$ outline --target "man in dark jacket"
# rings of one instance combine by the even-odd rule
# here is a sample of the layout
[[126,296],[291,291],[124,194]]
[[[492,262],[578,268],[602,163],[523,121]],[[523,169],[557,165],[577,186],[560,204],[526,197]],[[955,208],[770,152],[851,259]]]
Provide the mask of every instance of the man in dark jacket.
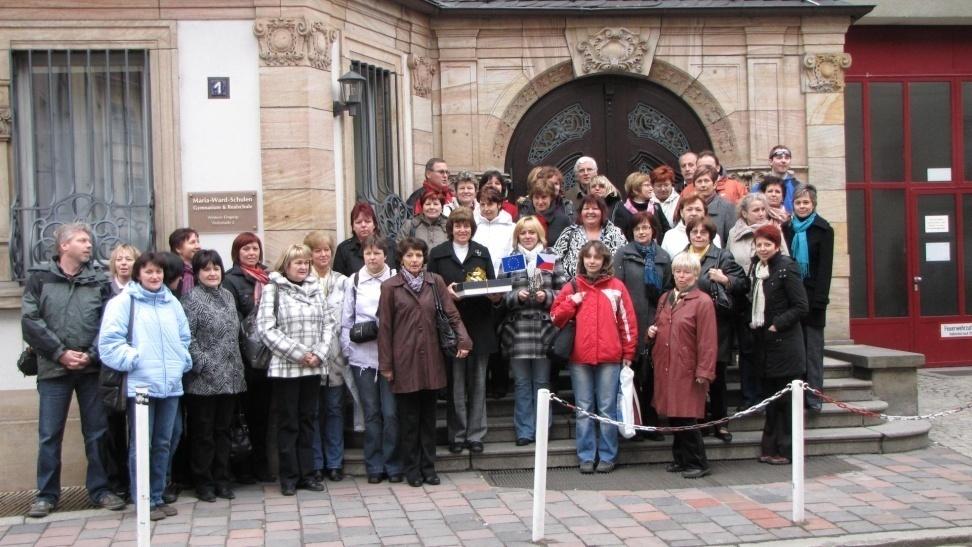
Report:
[[449,169],[445,160],[440,158],[435,157],[428,160],[426,164],[424,178],[422,187],[415,190],[406,200],[406,205],[413,214],[417,215],[421,213],[422,197],[426,192],[434,192],[443,196],[443,202],[447,203],[452,200],[454,193],[452,188],[449,184]]
[[83,224],[73,223],[60,226],[55,232],[56,255],[50,263],[32,270],[24,291],[22,306],[22,325],[23,339],[37,355],[38,365],[37,387],[39,395],[37,482],[38,494],[27,515],[36,518],[47,516],[56,507],[60,493],[61,445],[73,391],[77,395],[88,466],[86,484],[90,500],[98,506],[114,510],[124,509],[125,501],[109,491],[101,445],[108,425],[105,409],[98,395],[100,366],[98,361],[97,338],[104,304],[111,295],[109,280],[105,274],[90,263],[93,243],[90,229]]

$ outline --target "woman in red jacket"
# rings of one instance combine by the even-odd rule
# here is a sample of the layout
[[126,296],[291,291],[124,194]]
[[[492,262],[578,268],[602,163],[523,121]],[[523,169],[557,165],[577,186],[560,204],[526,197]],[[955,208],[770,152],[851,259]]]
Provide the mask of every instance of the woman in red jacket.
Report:
[[[667,416],[671,427],[696,425],[698,419],[704,417],[706,396],[710,384],[715,378],[718,341],[714,303],[708,295],[696,287],[701,268],[699,261],[691,253],[682,252],[673,259],[672,267],[675,289],[664,294],[658,302],[655,324],[648,328],[648,336],[655,340],[653,351],[655,391],[652,404],[659,414]],[[675,432],[672,448],[674,462],[667,467],[668,472],[681,472],[684,478],[700,478],[710,473],[700,430]]]
[[[613,418],[616,414],[620,367],[630,367],[637,339],[637,320],[629,294],[624,284],[613,276],[612,257],[607,247],[595,239],[584,244],[580,250],[575,281],[563,287],[551,307],[551,319],[556,326],[562,327],[572,319],[576,320],[576,334],[573,351],[569,360],[569,367],[576,406],[582,410]],[[595,424],[588,416],[577,415],[576,441],[581,473],[609,473],[614,469],[618,450],[617,428],[612,425],[600,426],[600,436],[595,431]],[[595,458],[599,460],[595,468]]]

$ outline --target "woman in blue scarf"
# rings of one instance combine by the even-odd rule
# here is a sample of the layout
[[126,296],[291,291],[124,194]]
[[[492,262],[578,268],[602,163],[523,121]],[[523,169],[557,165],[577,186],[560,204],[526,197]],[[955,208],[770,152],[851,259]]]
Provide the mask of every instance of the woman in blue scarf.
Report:
[[[662,234],[657,217],[646,211],[637,211],[631,218],[630,228],[633,235],[633,241],[621,247],[616,253],[614,259],[615,277],[624,283],[631,296],[638,322],[639,339],[635,355],[641,357],[645,344],[644,334],[649,326],[654,323],[656,307],[659,297],[665,292],[672,288],[671,257],[658,243]],[[658,416],[650,404],[653,394],[653,379],[647,359],[641,359],[636,365],[636,382],[638,386],[644,425],[657,426]],[[644,436],[652,440],[663,440],[661,433],[653,432]]]
[[[812,184],[799,185],[794,192],[794,207],[792,219],[782,227],[785,240],[799,266],[809,305],[809,312],[801,321],[806,349],[806,381],[812,388],[821,389],[823,382],[823,357],[824,331],[833,268],[834,232],[829,223],[816,212],[817,202],[817,190]],[[822,401],[808,393],[806,405],[813,411],[820,411]]]

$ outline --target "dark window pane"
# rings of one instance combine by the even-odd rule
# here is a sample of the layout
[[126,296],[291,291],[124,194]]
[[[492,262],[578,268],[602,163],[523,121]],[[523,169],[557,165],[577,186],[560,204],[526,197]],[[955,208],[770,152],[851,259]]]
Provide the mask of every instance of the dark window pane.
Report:
[[965,195],[963,199],[963,206],[964,228],[963,226],[964,251],[965,287],[965,314],[972,314],[972,283],[968,282],[972,279],[972,195]]
[[972,82],[965,82],[962,87],[963,91],[963,105],[964,149],[964,160],[965,170],[964,179],[967,181],[972,181]]
[[903,156],[903,136],[902,85],[898,83],[873,83],[869,85],[870,95],[870,106],[869,111],[870,121],[872,182],[896,182],[904,180]]
[[852,318],[866,318],[868,314],[868,278],[866,266],[866,241],[865,218],[865,196],[863,190],[852,190],[847,192],[847,205],[848,239],[850,262],[850,310]]
[[356,198],[379,203],[389,195],[395,193],[395,153],[397,149],[397,128],[395,112],[396,77],[394,73],[376,66],[352,60],[351,69],[367,79],[363,98],[358,113],[353,119]]
[[872,194],[871,207],[872,223],[871,230],[874,295],[875,310],[874,315],[878,317],[903,317],[908,315],[908,293],[910,285],[907,275],[907,263],[905,230],[906,222],[904,190],[874,190]]
[[861,84],[855,82],[846,84],[845,93],[845,138],[846,160],[846,182],[860,182],[864,180],[863,163],[863,119],[861,93]]
[[[951,168],[951,119],[950,84],[945,82],[909,83],[912,181],[929,181],[928,169],[944,169]],[[944,174],[938,172],[934,178],[942,179]],[[949,174],[948,181],[953,178]]]
[[[958,288],[956,247],[955,204],[953,195],[918,195],[916,206],[918,234],[919,275],[923,278],[920,286],[921,316],[931,316],[957,315],[959,303],[956,297]],[[947,232],[941,232],[937,228],[928,233],[926,223],[937,221],[940,228],[943,216],[946,220]]]

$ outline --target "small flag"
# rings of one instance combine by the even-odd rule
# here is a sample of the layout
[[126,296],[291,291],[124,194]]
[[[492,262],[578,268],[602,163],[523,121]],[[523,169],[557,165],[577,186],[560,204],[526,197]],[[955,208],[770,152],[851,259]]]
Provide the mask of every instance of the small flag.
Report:
[[539,253],[537,257],[537,263],[536,267],[540,270],[553,271],[557,259],[557,255],[551,254]]
[[507,273],[512,272],[526,270],[525,257],[521,254],[513,254],[502,259],[502,271]]

